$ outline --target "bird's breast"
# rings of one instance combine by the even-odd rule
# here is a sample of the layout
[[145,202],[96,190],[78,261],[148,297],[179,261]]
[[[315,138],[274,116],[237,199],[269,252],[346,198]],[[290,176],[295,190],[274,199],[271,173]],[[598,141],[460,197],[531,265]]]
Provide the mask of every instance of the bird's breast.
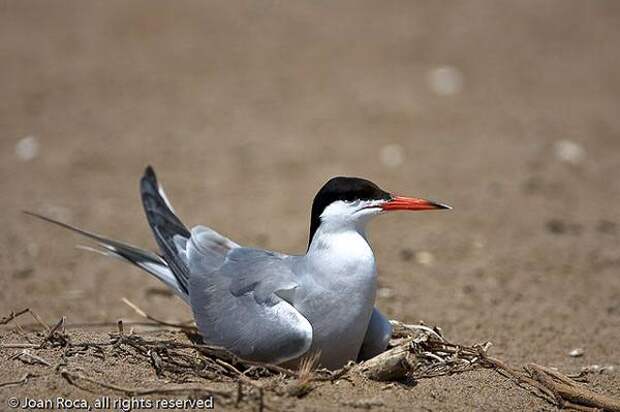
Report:
[[376,286],[376,269],[374,256],[370,247],[362,236],[353,236],[341,237],[330,245],[307,255],[304,264],[303,284],[295,306],[311,323],[313,330],[313,344],[311,350],[321,351],[321,364],[326,367],[339,367],[350,360],[355,360],[364,337],[375,300]]

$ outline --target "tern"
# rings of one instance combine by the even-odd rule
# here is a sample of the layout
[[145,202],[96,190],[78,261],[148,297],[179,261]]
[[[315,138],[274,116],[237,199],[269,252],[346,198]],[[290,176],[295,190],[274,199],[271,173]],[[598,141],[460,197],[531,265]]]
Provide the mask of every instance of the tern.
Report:
[[322,367],[333,369],[341,368],[348,362],[368,359],[387,349],[392,330],[390,322],[374,305],[377,285],[377,273],[374,254],[367,239],[366,224],[374,217],[388,211],[450,209],[447,205],[417,198],[398,196],[385,191],[369,180],[353,177],[333,177],[320,189],[313,200],[308,247],[305,255],[292,255],[242,246],[205,226],[186,227],[176,215],[152,167],[148,166],[140,182],[141,197],[147,219],[160,250],[158,254],[78,228],[32,212],[26,213],[71,230],[97,241],[100,253],[122,259],[142,269],[163,282],[191,307],[197,327],[205,343],[221,347],[244,359],[295,368],[305,356],[314,355]]

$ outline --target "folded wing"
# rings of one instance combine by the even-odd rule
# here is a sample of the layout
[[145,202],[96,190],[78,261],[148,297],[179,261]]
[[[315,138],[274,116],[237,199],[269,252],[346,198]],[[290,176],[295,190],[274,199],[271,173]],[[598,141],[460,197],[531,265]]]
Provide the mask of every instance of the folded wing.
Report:
[[306,318],[281,296],[289,296],[298,285],[292,269],[291,257],[261,250],[237,247],[229,248],[219,265],[213,266],[216,261],[210,233],[207,239],[212,247],[205,247],[205,240],[192,234],[186,250],[191,274],[190,283],[190,299],[196,322],[205,342],[226,348],[244,359],[277,364],[300,357],[310,348],[312,340],[312,327]]

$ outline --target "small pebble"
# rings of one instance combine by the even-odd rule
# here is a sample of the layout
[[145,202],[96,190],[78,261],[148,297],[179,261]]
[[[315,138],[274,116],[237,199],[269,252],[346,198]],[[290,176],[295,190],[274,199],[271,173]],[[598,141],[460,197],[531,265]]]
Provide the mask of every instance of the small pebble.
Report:
[[585,351],[583,348],[576,348],[571,351],[570,351],[568,355],[572,357],[581,357],[584,355]]
[[579,144],[575,142],[567,140],[562,140],[555,143],[553,148],[555,157],[559,160],[565,162],[570,163],[575,165],[580,163],[584,160],[585,156],[585,149]]
[[448,96],[458,94],[463,88],[463,76],[460,70],[455,67],[447,65],[440,66],[433,69],[429,72],[427,81],[430,88],[437,96]]
[[394,293],[392,289],[383,287],[385,288],[379,288],[377,291],[377,295],[381,298],[390,298],[394,296]]
[[380,152],[380,158],[383,165],[389,167],[394,168],[399,166],[403,163],[404,159],[404,151],[401,145],[395,144],[390,144],[383,146]]
[[36,158],[39,152],[39,146],[38,139],[33,136],[28,136],[18,141],[15,147],[15,153],[18,158],[23,161],[28,161],[32,160]]
[[581,368],[581,371],[587,373],[602,373],[609,372],[613,373],[615,370],[615,366],[611,365],[601,365],[596,364],[587,366]]
[[416,262],[420,264],[425,266],[429,266],[433,264],[435,259],[434,260],[434,256],[431,252],[425,251],[418,251],[420,252],[416,252],[415,256]]

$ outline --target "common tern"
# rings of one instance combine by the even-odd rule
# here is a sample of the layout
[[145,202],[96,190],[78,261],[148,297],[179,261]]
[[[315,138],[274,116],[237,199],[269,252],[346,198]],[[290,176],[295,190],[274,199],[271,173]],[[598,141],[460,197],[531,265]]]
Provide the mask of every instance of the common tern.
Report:
[[191,307],[197,327],[205,343],[221,347],[246,360],[296,367],[304,356],[315,353],[322,368],[338,369],[350,361],[367,359],[385,351],[393,329],[386,317],[374,306],[377,283],[375,257],[366,237],[366,226],[370,219],[387,211],[449,209],[447,205],[416,198],[399,196],[386,192],[368,180],[352,177],[333,177],[321,188],[313,200],[308,247],[305,255],[288,255],[277,252],[241,246],[208,227],[198,225],[189,230],[176,215],[156,177],[154,170],[148,166],[140,182],[141,198],[148,221],[160,250],[158,254],[78,228],[32,212],[27,213],[76,232],[97,241],[100,253],[119,258],[137,266],[163,282]]

